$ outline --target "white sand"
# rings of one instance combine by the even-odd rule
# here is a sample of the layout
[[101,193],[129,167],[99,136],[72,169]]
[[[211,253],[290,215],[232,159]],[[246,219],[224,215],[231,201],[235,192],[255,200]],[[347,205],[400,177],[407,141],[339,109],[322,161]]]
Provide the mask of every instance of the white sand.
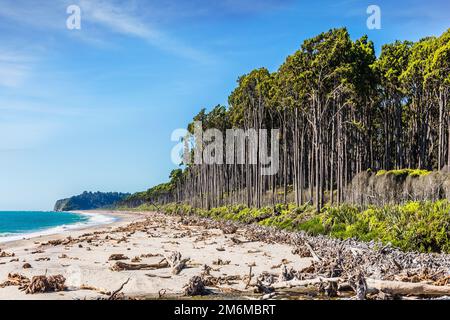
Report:
[[[204,229],[203,227],[182,225],[177,217],[164,216],[156,213],[130,213],[101,211],[101,214],[108,214],[121,218],[118,222],[86,229],[69,231],[62,234],[41,237],[0,244],[0,249],[5,252],[14,253],[14,257],[0,257],[0,284],[6,280],[8,273],[19,273],[30,278],[35,275],[50,275],[63,274],[67,279],[68,290],[64,292],[27,295],[16,287],[0,288],[0,299],[89,299],[107,296],[92,290],[80,290],[80,285],[87,285],[110,292],[116,290],[130,277],[129,282],[122,291],[126,296],[158,297],[158,293],[162,290],[170,297],[181,295],[183,287],[192,276],[201,274],[203,264],[213,267],[211,274],[215,276],[238,275],[243,276],[249,273],[249,265],[254,265],[253,273],[256,277],[264,271],[279,274],[280,268],[271,268],[275,265],[280,265],[283,259],[287,259],[287,265],[297,270],[310,266],[310,259],[291,254],[292,246],[257,242],[249,242],[236,245],[229,239],[233,237],[245,240],[239,233],[225,236],[221,230]],[[181,252],[183,256],[191,258],[189,268],[185,269],[178,275],[171,275],[171,268],[154,270],[124,271],[111,271],[110,267],[114,265],[116,261],[107,261],[111,254],[123,254],[131,259],[142,254],[158,254],[166,256],[175,251]],[[67,245],[54,245],[41,246],[41,243],[70,236],[75,239],[86,233],[92,233],[96,231],[104,232],[90,243],[86,241]],[[142,221],[149,217],[152,221],[146,232],[113,232],[116,228],[128,225],[132,222]],[[163,257],[157,256],[150,258],[143,258],[140,263],[158,263]],[[237,281],[230,287],[240,290],[244,289],[245,285],[244,281]],[[229,265],[218,266],[212,264],[219,259],[230,261]],[[26,262],[32,265],[31,269],[21,268]],[[35,261],[40,258],[50,258],[50,261]],[[126,242],[117,242],[125,236]],[[18,263],[10,261],[14,259],[19,259]],[[64,253],[69,258],[61,258]],[[226,251],[217,251],[222,247]],[[32,253],[40,250],[44,253]],[[111,239],[105,240],[108,235]],[[132,260],[126,260],[127,264]]]

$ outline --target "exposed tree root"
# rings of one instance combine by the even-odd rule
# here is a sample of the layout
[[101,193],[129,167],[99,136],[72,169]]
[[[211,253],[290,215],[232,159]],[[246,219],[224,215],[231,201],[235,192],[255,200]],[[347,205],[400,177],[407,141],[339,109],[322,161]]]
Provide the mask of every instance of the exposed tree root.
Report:
[[186,265],[190,260],[190,258],[188,258],[182,259],[182,256],[180,252],[174,252],[169,256],[164,258],[168,261],[172,269],[172,273],[177,276],[185,267],[186,269]]
[[183,287],[184,293],[187,296],[196,296],[205,295],[209,294],[209,292],[205,287],[205,285],[202,277],[200,276],[195,276],[190,279],[188,283]]
[[29,284],[25,290],[25,294],[31,294],[40,293],[53,292],[64,291],[66,288],[65,283],[66,279],[62,275],[48,276],[42,275],[44,276],[34,276]]
[[19,289],[23,290],[29,285],[30,281],[30,279],[25,276],[16,273],[12,274],[10,272],[6,281],[0,284],[0,288],[4,288],[10,286],[17,286],[20,288]]

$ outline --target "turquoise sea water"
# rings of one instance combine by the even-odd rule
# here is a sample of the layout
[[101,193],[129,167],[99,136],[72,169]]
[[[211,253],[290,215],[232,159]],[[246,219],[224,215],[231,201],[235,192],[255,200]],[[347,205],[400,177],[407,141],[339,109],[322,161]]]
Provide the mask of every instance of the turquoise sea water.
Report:
[[75,229],[85,226],[91,225],[102,224],[112,222],[114,218],[102,215],[94,214],[78,214],[65,212],[19,211],[12,212],[10,211],[0,211],[0,242],[19,239],[25,236],[29,235],[50,234],[62,232],[66,230]]

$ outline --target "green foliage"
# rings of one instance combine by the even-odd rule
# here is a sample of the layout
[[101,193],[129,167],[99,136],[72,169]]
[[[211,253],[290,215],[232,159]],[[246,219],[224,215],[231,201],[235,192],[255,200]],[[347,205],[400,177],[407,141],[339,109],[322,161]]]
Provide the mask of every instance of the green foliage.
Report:
[[[210,110],[202,109],[188,126],[188,132],[194,134],[194,121],[202,121],[203,129],[216,128],[223,132],[227,129],[280,128],[280,145],[287,154],[281,158],[280,168],[286,166],[274,180],[274,187],[269,183],[259,183],[253,170],[246,166],[211,168],[186,165],[185,170],[174,170],[170,176],[170,181],[129,197],[129,203],[142,209],[149,208],[147,202],[189,202],[204,209],[247,196],[246,203],[257,207],[270,202],[263,198],[271,191],[279,199],[286,195],[284,189],[286,185],[291,196],[294,189],[326,186],[328,180],[334,187],[361,170],[369,163],[383,165],[385,169],[400,168],[407,164],[412,167],[441,169],[447,152],[443,133],[448,130],[448,94],[450,86],[450,28],[440,37],[429,37],[414,43],[407,41],[384,45],[378,60],[375,54],[374,44],[365,36],[353,41],[345,28],[331,29],[308,40],[273,73],[264,68],[256,69],[240,77],[228,100],[229,107],[218,105]],[[306,206],[279,205],[257,209],[240,205],[224,206],[208,210],[190,207],[184,204],[170,204],[164,207],[166,212],[172,214],[194,214],[215,219],[225,219],[293,230],[303,230],[316,234],[326,234],[340,238],[354,237],[365,241],[376,240],[392,243],[405,250],[436,251],[448,251],[448,206],[447,202],[425,203],[410,202],[402,206],[371,207],[364,209],[347,205],[321,208],[328,191],[318,190],[312,198],[316,207]],[[410,177],[423,177],[431,172],[419,169],[379,170],[376,175],[401,180]],[[327,168],[314,179],[304,179],[315,174],[313,164],[324,160]],[[305,162],[301,175],[289,174],[302,158]],[[341,196],[345,185],[330,191]]]
[[[163,206],[163,211],[168,214],[195,214],[205,217],[236,221],[243,223],[257,223],[261,225],[294,231],[301,230],[313,235],[323,234],[342,239],[353,238],[363,241],[379,241],[383,243],[389,243],[403,250],[426,252],[443,252],[450,253],[450,203],[445,200],[434,202],[409,202],[403,205],[376,207],[370,207],[364,210],[353,205],[344,205],[337,207],[326,207],[317,215],[313,206],[307,205],[300,207],[281,205],[259,209],[251,208],[241,205],[219,207],[209,210],[196,209],[184,204],[171,204]],[[141,206],[140,211],[146,208]]]
[[395,43],[383,45],[382,50],[381,57],[376,61],[376,66],[381,76],[381,81],[385,86],[387,90],[397,91],[401,89],[401,76],[403,72],[407,69],[413,43],[408,41],[396,41]]
[[[208,171],[186,162],[184,169],[174,170],[170,176],[170,181],[130,197],[129,202],[134,206],[150,201],[165,203],[173,201],[189,201],[203,207],[218,206],[228,202],[234,196],[247,191],[247,204],[259,207],[268,203],[264,198],[273,186],[278,200],[287,195],[283,187],[288,184],[288,194],[300,187],[314,189],[314,183],[324,187],[326,181],[332,181],[333,187],[365,169],[369,163],[389,169],[403,167],[406,163],[412,167],[441,169],[448,152],[445,146],[447,138],[442,132],[448,131],[448,108],[450,81],[450,28],[439,37],[427,37],[416,42],[398,41],[383,46],[380,56],[376,57],[374,45],[366,35],[353,41],[346,28],[335,28],[305,40],[297,51],[288,57],[275,73],[265,68],[254,69],[239,77],[237,85],[228,98],[228,106],[217,105],[211,108],[202,108],[187,126],[190,135],[186,139],[190,147],[195,146],[194,122],[201,121],[203,130],[215,128],[224,133],[228,129],[280,129],[279,135],[280,151],[290,154],[281,157],[280,170],[274,186],[264,183],[242,181],[248,179],[256,179],[248,167],[240,168],[230,166]],[[309,177],[315,175],[313,165],[304,163],[301,174],[290,174],[301,160],[318,162],[325,161],[328,168],[316,179],[305,179],[302,184],[300,176]],[[400,178],[409,176],[416,177],[430,174],[425,170],[403,169],[390,171],[380,170],[377,175],[393,175]],[[326,199],[324,189],[319,191],[314,200],[318,211]],[[216,188],[211,184],[205,184],[203,180],[218,181],[226,188]],[[336,189],[340,198],[344,186]],[[244,158],[248,161],[249,152],[247,148]],[[203,141],[203,150],[210,143]],[[339,167],[339,161],[345,162]]]
[[431,171],[419,169],[400,169],[398,170],[392,170],[388,171],[384,170],[379,170],[376,175],[379,176],[388,175],[390,174],[396,176],[407,176],[416,177],[430,175]]
[[302,229],[316,234],[318,229],[317,222],[321,221],[325,234],[342,239],[353,238],[363,241],[374,240],[392,244],[404,250],[427,252],[450,252],[450,203],[445,200],[434,202],[409,202],[403,205],[380,207],[382,208],[371,207],[361,212],[357,207],[345,205],[337,208],[328,208],[317,217],[308,222]]
[[114,192],[104,193],[106,192],[89,192],[85,191],[85,192],[79,195],[66,199],[59,200],[56,202],[54,210],[59,211],[87,210],[105,208],[109,208],[113,207],[118,203],[126,198],[131,195],[127,194]]

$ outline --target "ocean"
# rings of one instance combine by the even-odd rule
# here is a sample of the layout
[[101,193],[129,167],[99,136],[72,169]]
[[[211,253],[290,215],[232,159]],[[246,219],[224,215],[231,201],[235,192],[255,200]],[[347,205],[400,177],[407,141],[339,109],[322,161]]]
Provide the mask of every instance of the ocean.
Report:
[[116,218],[100,214],[84,213],[83,214],[64,212],[38,211],[0,211],[0,243],[17,240],[36,236],[61,233],[68,230],[80,229],[80,228],[114,222]]

